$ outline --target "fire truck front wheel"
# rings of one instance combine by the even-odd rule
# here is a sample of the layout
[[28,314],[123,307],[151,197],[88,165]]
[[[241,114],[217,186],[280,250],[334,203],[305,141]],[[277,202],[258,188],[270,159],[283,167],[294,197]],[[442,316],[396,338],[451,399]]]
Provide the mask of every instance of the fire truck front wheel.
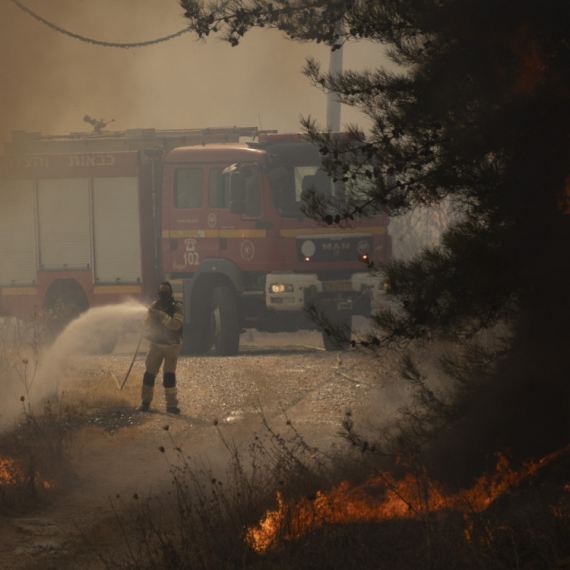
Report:
[[180,354],[185,355],[202,355],[208,352],[211,348],[214,342],[209,328],[207,311],[200,311],[200,314],[196,316],[195,322],[188,326],[185,326],[185,332],[183,338]]
[[211,301],[210,329],[213,336],[214,354],[221,356],[229,356],[237,354],[239,347],[239,337],[240,333],[238,308],[235,295],[231,288],[227,286],[218,286],[213,290]]

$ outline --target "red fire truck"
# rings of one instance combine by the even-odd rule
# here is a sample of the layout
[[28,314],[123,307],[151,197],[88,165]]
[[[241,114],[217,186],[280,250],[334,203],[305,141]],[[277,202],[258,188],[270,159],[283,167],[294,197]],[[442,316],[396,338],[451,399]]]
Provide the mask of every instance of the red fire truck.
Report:
[[[384,214],[360,220],[352,228],[324,227],[307,218],[301,208],[303,190],[311,189],[334,194],[339,187],[322,171],[319,150],[300,135],[281,134],[249,128],[164,130],[136,129],[118,132],[73,133],[62,137],[15,131],[0,160],[0,312],[24,319],[42,310],[64,306],[72,316],[95,306],[118,303],[130,297],[147,303],[154,297],[159,281],[170,280],[177,298],[185,303],[184,348],[186,353],[232,355],[238,351],[240,334],[248,327],[269,333],[316,328],[303,309],[312,303],[338,322],[347,322],[354,314],[369,315],[372,300],[382,294],[381,285],[361,261],[366,256],[381,265],[391,260],[391,239],[387,232],[388,220]],[[334,348],[333,340],[323,333],[326,348]]]

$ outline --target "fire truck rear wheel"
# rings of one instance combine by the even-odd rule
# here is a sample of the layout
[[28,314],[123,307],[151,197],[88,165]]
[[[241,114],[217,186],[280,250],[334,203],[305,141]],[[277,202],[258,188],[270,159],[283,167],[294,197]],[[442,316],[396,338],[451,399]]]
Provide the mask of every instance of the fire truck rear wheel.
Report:
[[337,312],[335,315],[329,315],[329,319],[332,325],[338,328],[338,334],[327,334],[323,329],[322,333],[323,343],[326,351],[346,350],[349,347],[351,339],[352,316],[350,311]]
[[239,337],[240,333],[238,308],[236,298],[231,288],[227,286],[219,286],[214,289],[212,293],[211,316],[211,332],[213,333],[214,347],[214,354],[221,356],[229,356],[237,354],[239,347]]
[[68,324],[90,308],[85,294],[78,283],[73,280],[57,280],[52,283],[48,289],[44,303],[44,307],[48,312],[48,325],[49,332],[54,339],[65,329]]

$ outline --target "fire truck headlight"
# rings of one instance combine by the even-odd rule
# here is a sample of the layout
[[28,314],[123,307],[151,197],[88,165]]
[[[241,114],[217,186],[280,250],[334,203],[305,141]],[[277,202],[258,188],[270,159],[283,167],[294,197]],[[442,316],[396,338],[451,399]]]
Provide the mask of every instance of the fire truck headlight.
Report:
[[292,284],[272,284],[270,287],[270,293],[290,293],[294,292],[294,288]]

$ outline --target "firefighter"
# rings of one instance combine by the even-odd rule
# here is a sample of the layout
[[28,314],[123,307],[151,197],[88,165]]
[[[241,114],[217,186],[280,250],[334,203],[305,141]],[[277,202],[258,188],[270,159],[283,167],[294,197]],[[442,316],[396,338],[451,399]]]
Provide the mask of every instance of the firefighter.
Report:
[[151,341],[145,363],[146,369],[143,379],[141,411],[148,411],[153,398],[155,379],[163,362],[163,384],[165,392],[166,408],[167,413],[176,414],[181,413],[178,405],[176,379],[175,375],[178,357],[181,346],[184,315],[184,308],[182,303],[175,300],[173,296],[172,287],[169,282],[162,282],[158,290],[158,300],[153,303],[149,309],[149,313],[144,323],[146,331],[145,336]]

